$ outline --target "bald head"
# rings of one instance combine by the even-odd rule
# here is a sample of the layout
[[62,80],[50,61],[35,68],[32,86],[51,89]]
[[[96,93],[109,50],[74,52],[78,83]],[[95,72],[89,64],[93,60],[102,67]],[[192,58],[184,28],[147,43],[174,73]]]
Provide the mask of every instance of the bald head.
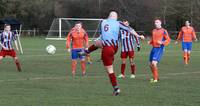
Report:
[[118,16],[117,12],[113,11],[111,11],[108,18],[111,19],[116,19],[117,21]]

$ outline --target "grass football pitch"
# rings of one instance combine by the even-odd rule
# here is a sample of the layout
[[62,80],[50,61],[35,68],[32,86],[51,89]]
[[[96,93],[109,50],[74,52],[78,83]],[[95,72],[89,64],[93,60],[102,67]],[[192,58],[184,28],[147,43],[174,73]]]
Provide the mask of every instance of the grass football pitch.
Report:
[[[71,78],[71,66],[70,55],[65,48],[65,41],[46,41],[44,37],[30,38],[26,38],[22,38],[22,43],[24,50],[24,54],[22,55],[18,53],[18,56],[22,64],[22,72],[17,72],[13,60],[10,58],[5,58],[0,64],[0,106],[200,106],[200,42],[193,43],[193,51],[191,55],[191,61],[188,66],[184,66],[182,59],[181,43],[175,46],[173,40],[167,48],[166,46],[164,55],[159,65],[160,82],[153,84],[149,83],[149,78],[151,78],[151,72],[148,66],[148,59],[151,46],[147,45],[146,41],[143,41],[141,47],[142,47],[140,52],[136,52],[135,56],[135,60],[137,67],[136,79],[129,79],[130,71],[129,62],[126,66],[126,79],[118,79],[121,90],[121,94],[118,96],[112,96],[112,88],[102,63],[98,61],[101,55],[101,51],[99,50],[91,54],[93,64],[87,66],[87,77],[82,77],[80,67],[78,63],[77,74],[75,78]],[[115,57],[114,69],[117,76],[120,72],[121,63],[120,58],[120,53],[118,52]],[[56,46],[57,50],[55,55],[48,55],[45,50],[45,48],[48,44],[52,44]]]

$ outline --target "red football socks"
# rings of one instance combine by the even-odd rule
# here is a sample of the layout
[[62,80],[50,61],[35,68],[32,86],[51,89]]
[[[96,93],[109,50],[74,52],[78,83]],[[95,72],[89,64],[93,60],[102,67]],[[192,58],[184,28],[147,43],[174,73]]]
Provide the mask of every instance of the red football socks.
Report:
[[19,61],[17,60],[15,60],[15,63],[18,71],[20,72],[21,70],[21,66]]
[[121,74],[124,75],[126,64],[121,64]]
[[114,73],[109,73],[109,75],[110,81],[113,87],[116,87],[117,86],[117,82],[116,77]]
[[135,74],[136,68],[135,64],[132,64],[131,67],[132,74]]

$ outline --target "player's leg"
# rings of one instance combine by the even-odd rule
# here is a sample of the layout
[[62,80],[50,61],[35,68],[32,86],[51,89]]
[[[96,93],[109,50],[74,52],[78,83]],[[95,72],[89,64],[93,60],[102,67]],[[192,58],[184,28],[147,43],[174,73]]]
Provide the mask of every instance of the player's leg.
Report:
[[129,59],[131,67],[131,74],[130,78],[135,78],[136,68],[136,66],[134,62],[133,63],[134,55],[134,51],[129,51],[128,56],[129,54]]
[[189,64],[190,59],[190,55],[192,50],[192,42],[189,42],[187,46],[187,51],[188,49],[187,53],[187,57],[189,57],[187,59]]
[[78,51],[74,49],[72,49],[71,54],[72,61],[71,61],[72,75],[74,77],[75,77],[76,71],[77,62],[78,56]]
[[14,57],[14,60],[18,71],[20,72],[22,69],[21,70],[21,65],[19,60],[18,57]]
[[95,41],[93,45],[91,45],[88,49],[83,52],[78,53],[81,55],[85,55],[89,54],[94,51],[98,49],[98,48],[102,48],[102,42],[100,40],[96,40],[98,41]]
[[102,57],[103,63],[105,67],[109,77],[111,83],[114,90],[113,94],[116,95],[118,95],[120,92],[120,88],[119,90],[118,84],[116,78],[116,76],[113,69],[113,64],[112,66],[114,59],[114,54],[116,53],[114,49],[111,47],[103,47],[102,53]]
[[3,58],[3,56],[0,56],[0,64]]
[[18,71],[20,72],[22,69],[21,70],[21,65],[19,60],[17,56],[16,57],[16,52],[13,50],[11,50],[7,52],[7,55],[11,56],[12,58],[13,56],[14,61]]
[[157,77],[159,77],[158,74],[158,70],[157,63],[159,62],[155,61],[151,61],[150,63],[150,67],[153,75],[153,79],[151,79],[151,82],[157,82],[159,78]]
[[126,61],[127,56],[127,52],[121,52],[121,58],[122,62],[121,67],[121,74],[117,77],[120,78],[125,78],[125,74],[123,73],[125,73]]
[[159,77],[158,74],[158,69],[157,65],[161,58],[163,53],[163,49],[165,48],[153,48],[150,54],[150,65],[149,65],[153,75],[153,79],[151,79],[151,82],[155,83],[153,82],[158,82]]
[[0,64],[2,60],[6,55],[4,50],[1,50],[0,53]]
[[88,64],[92,64],[91,58],[89,53],[88,55],[87,53],[86,57],[87,61]]
[[186,42],[182,42],[183,57],[184,62],[187,66],[188,62],[188,56],[187,43]]
[[[80,61],[81,59],[81,64],[82,76],[85,76],[86,74],[86,67],[85,56],[83,56],[79,55]],[[84,50],[83,48],[80,52],[84,51]]]

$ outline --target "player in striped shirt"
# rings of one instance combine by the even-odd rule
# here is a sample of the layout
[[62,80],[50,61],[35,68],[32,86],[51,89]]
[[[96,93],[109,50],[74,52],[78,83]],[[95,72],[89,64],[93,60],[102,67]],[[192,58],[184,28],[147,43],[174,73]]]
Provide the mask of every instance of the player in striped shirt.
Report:
[[[121,68],[121,74],[117,77],[120,78],[125,78],[125,73],[124,75],[126,65],[126,61],[127,57],[129,57],[131,68],[131,74],[130,78],[135,78],[135,75],[136,67],[133,61],[134,57],[134,47],[136,42],[136,44],[139,52],[140,48],[140,45],[138,37],[137,37],[129,32],[125,30],[120,30],[120,38],[119,38],[121,42],[121,57],[122,61]],[[129,26],[129,22],[127,20],[123,20],[123,23],[127,26]]]
[[11,26],[9,24],[5,24],[4,29],[5,30],[1,33],[0,34],[0,45],[2,48],[0,52],[0,62],[4,57],[8,56],[12,57],[14,60],[18,71],[20,72],[21,70],[20,62],[19,61],[17,55],[16,57],[16,53],[13,46],[12,47],[12,42],[14,41],[16,48],[18,51],[18,47],[16,39],[16,35],[12,32],[11,31]]
[[185,24],[186,25],[182,27],[180,31],[176,41],[175,44],[177,44],[179,40],[182,41],[182,45],[183,55],[184,63],[187,65],[190,59],[190,56],[192,48],[192,42],[193,40],[197,41],[197,39],[194,28],[191,26],[190,25],[189,21],[186,21]]

